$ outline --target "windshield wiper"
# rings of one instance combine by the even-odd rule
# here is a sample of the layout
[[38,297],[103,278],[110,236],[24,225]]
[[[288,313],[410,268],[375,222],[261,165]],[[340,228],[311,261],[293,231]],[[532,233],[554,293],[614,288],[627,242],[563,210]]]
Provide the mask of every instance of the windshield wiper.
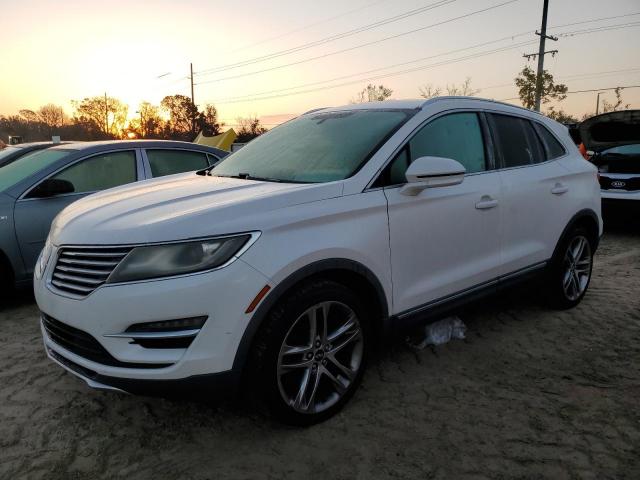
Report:
[[233,178],[247,180],[261,181],[281,183],[284,182],[280,179],[267,177],[254,176],[248,173],[239,173],[236,175],[217,175],[211,172],[208,173],[213,176],[217,176],[227,178]]

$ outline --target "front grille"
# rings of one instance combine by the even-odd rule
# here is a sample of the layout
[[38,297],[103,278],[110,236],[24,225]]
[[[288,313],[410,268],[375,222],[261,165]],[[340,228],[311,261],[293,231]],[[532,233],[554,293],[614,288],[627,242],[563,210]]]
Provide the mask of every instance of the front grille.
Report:
[[168,363],[158,363],[152,364],[144,363],[122,362],[114,357],[92,336],[86,332],[63,323],[46,314],[42,313],[42,323],[50,339],[55,343],[65,349],[77,355],[99,364],[116,367],[129,368],[162,368],[172,365]]
[[[640,190],[640,176],[636,177],[624,178],[620,178],[610,177],[600,174],[600,184],[601,188],[605,190],[618,191],[635,191]],[[621,182],[617,184],[616,182]]]
[[92,292],[106,281],[108,277],[124,257],[131,251],[131,247],[89,247],[85,248],[75,247],[65,247],[60,250],[51,281],[56,288],[65,292],[84,297]]

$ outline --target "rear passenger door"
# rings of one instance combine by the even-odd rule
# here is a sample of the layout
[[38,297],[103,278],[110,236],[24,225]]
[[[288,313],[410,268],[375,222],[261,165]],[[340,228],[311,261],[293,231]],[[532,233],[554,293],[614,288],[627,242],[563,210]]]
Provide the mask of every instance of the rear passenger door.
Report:
[[211,164],[206,152],[177,149],[153,149],[149,148],[145,150],[145,162],[148,173],[148,177],[152,178],[205,169]]
[[500,170],[504,206],[501,210],[503,234],[502,238],[503,274],[507,274],[537,266],[551,258],[557,240],[565,226],[572,206],[566,194],[570,187],[569,173],[556,159],[566,154],[564,149],[550,132],[544,126],[526,118],[502,114],[491,113],[487,114],[496,150],[496,156]]

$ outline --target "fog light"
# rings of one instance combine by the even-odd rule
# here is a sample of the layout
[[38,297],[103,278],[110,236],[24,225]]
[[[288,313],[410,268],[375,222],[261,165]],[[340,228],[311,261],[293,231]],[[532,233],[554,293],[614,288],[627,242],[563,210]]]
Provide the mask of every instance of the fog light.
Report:
[[206,316],[199,316],[181,319],[161,321],[134,324],[128,327],[125,332],[131,333],[136,332],[169,332],[187,330],[198,330],[202,328],[208,317]]

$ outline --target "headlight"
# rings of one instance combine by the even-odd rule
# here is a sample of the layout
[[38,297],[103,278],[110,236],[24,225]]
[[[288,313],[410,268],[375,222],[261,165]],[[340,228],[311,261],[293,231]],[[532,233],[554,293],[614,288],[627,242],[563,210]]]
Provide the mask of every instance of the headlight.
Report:
[[149,246],[136,247],[123,259],[108,278],[107,283],[127,282],[132,281],[179,275],[212,269],[220,266],[231,260],[250,239],[253,235],[247,234],[230,237],[207,240]]
[[36,279],[40,279],[42,276],[45,270],[53,249],[50,241],[48,237],[38,259],[34,273]]

